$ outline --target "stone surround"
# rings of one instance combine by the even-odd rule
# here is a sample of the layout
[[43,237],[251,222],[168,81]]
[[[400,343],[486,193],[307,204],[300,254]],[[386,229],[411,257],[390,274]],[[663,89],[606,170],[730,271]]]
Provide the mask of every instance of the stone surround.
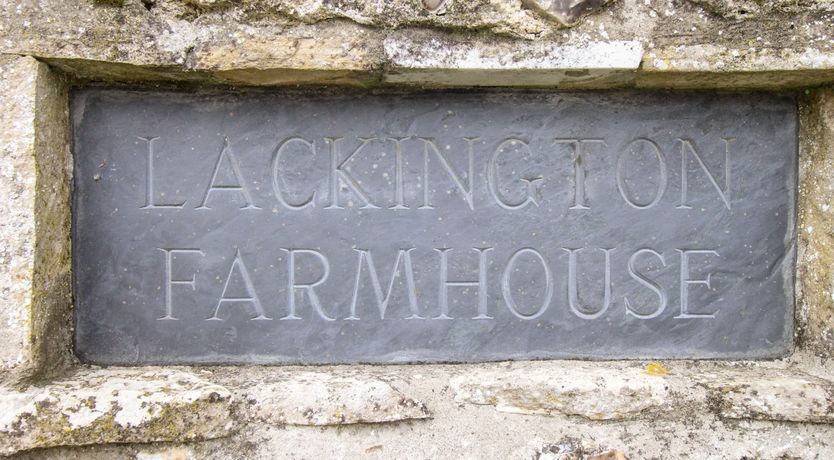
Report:
[[[273,2],[265,0],[19,0],[0,3],[0,306],[2,349],[0,353],[0,454],[29,458],[273,458],[277,457],[480,458],[589,458],[608,453],[610,458],[825,458],[834,456],[834,241],[834,4],[829,0],[788,1],[780,0],[619,0],[584,10],[574,24],[551,12],[549,3],[514,0],[448,0],[442,2],[366,0]],[[71,170],[67,100],[70,87],[96,85],[220,89],[249,86],[344,85],[383,91],[388,87],[516,86],[573,89],[649,88],[660,90],[766,90],[796,92],[800,101],[796,341],[790,357],[771,361],[547,361],[454,365],[283,367],[190,367],[96,368],[79,364],[72,355],[69,227]]]

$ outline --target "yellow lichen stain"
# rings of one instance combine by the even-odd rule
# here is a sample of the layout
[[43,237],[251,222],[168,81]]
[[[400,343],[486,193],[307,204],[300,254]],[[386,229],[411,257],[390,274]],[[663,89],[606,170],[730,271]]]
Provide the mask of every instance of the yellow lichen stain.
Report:
[[669,371],[659,362],[649,362],[645,367],[645,374],[653,376],[662,376],[668,374]]

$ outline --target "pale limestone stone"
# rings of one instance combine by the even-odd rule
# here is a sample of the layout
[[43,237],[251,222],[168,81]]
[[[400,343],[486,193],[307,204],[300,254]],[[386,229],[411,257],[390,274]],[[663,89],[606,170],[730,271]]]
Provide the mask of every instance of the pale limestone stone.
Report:
[[[546,32],[561,27],[560,23],[550,23],[547,18],[530,9],[525,8],[519,1],[493,0],[448,0],[444,2],[433,1],[428,4],[419,0],[407,1],[373,0],[345,0],[338,2],[318,0],[299,0],[292,2],[281,2],[273,6],[276,10],[289,17],[307,23],[315,23],[336,19],[346,19],[367,26],[393,29],[410,26],[452,28],[466,30],[485,30],[498,34],[522,38],[533,38]],[[256,0],[250,4],[259,4]]]
[[34,161],[36,88],[38,63],[34,58],[3,55],[0,59],[0,198],[0,284],[0,341],[3,345],[0,349],[0,368],[7,370],[33,365],[29,308],[32,301],[35,231],[35,188],[36,174]]
[[657,47],[646,52],[636,82],[637,86],[650,88],[654,87],[695,88],[707,86],[737,89],[754,88],[783,88],[819,85],[834,81],[834,49],[827,47],[784,47],[769,45],[752,46],[748,43],[734,46],[722,44],[703,44]]
[[232,394],[225,388],[182,371],[129,369],[81,371],[69,379],[58,381],[43,387],[32,387],[21,391],[3,390],[0,394],[0,453],[8,454],[33,448],[131,442],[178,441],[215,438],[230,435],[237,428],[232,414],[233,402]]
[[[122,7],[103,6],[93,1],[24,0],[0,4],[0,52],[34,55],[81,78],[128,82],[173,81],[259,85],[322,83],[373,85],[383,82],[441,85],[543,85],[567,88],[649,87],[712,88],[782,88],[834,83],[834,30],[831,25],[834,9],[830,0],[809,0],[799,9],[784,1],[755,2],[751,0],[680,2],[625,0],[614,1],[567,30],[516,0],[446,1],[441,7],[443,14],[427,11],[420,0],[397,2],[377,0],[270,2],[266,0],[215,1],[173,0],[126,0]],[[619,72],[580,69],[514,68],[513,61],[558,61],[561,52],[607,42],[640,42],[646,56],[637,68]],[[423,57],[442,56],[471,48],[483,55],[508,56],[505,66],[481,74],[474,69],[422,68],[402,73],[384,51],[385,42],[412,39],[435,45],[423,48]],[[713,4],[756,4],[780,18],[774,21],[713,17]],[[619,55],[615,48],[587,48],[589,57],[612,60]]]
[[450,384],[457,402],[494,405],[497,410],[511,413],[579,416],[593,420],[621,420],[667,413],[676,410],[682,411],[683,402],[677,400],[670,390],[670,376],[648,371],[639,365],[610,363],[606,367],[580,362],[552,362],[510,369],[485,369],[469,372],[451,379]]
[[145,450],[137,452],[135,460],[192,460],[196,458],[192,450],[182,447],[176,447],[172,448],[167,448],[152,450]]
[[729,370],[701,375],[696,378],[709,389],[709,400],[713,408],[721,417],[735,419],[747,419],[800,422],[834,423],[834,383],[798,372],[790,372],[778,370],[759,370],[752,368],[742,372]]
[[384,48],[389,70],[384,77],[386,82],[397,83],[446,85],[489,86],[501,85],[516,86],[604,87],[611,85],[620,85],[634,78],[643,56],[643,45],[638,41],[606,41],[559,45],[548,43],[518,43],[511,45],[499,43],[475,43],[431,37],[398,36],[385,39]]
[[0,326],[0,340],[4,345],[0,353],[0,381],[13,382],[59,371],[69,359],[69,308],[70,302],[69,207],[70,167],[68,145],[67,96],[65,82],[45,65],[30,57],[0,55],[0,198]]
[[817,354],[823,356],[834,356],[834,185],[834,104],[834,89],[809,91],[800,108],[800,116],[799,207],[797,277],[796,285],[799,326],[798,335],[803,344],[809,347]]
[[252,382],[245,390],[251,418],[277,425],[339,425],[359,423],[377,423],[430,418],[430,413],[423,403],[405,395],[389,383],[377,378],[358,375],[339,376],[323,372],[296,372],[265,382]]

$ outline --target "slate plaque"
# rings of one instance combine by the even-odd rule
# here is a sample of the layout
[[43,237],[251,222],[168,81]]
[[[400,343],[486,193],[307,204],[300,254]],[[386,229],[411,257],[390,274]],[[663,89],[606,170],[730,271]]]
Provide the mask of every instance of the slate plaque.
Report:
[[791,96],[773,94],[485,92],[386,93],[318,91],[299,92],[189,93],[86,89],[73,94],[75,175],[73,244],[76,350],[82,361],[106,364],[167,363],[321,363],[446,362],[552,358],[758,358],[782,356],[790,350],[792,333],[797,105]]

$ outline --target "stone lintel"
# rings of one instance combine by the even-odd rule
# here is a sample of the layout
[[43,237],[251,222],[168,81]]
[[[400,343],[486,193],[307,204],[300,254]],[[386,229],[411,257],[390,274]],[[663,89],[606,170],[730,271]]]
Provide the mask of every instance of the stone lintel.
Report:
[[159,65],[133,60],[98,60],[34,51],[32,55],[82,81],[137,84],[167,83],[250,86],[319,85],[344,85],[370,87],[393,85],[413,85],[439,87],[502,86],[509,87],[545,87],[559,89],[653,88],[761,90],[793,89],[834,83],[834,52],[822,49],[740,48],[724,45],[704,44],[650,48],[640,40],[579,41],[520,41],[465,39],[435,34],[395,32],[384,38],[374,35],[340,34],[333,37],[315,40],[289,35],[267,39],[255,37],[233,45],[203,44],[196,46],[184,62]]

